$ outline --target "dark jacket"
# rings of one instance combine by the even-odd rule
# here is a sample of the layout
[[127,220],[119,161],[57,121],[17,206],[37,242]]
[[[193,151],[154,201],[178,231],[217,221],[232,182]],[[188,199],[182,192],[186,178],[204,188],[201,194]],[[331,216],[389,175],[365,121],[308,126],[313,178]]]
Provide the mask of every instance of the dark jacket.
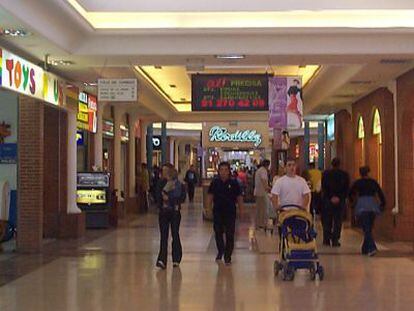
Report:
[[[198,179],[197,174],[195,171],[188,170],[186,173],[184,180],[186,183],[194,185],[198,183]],[[193,178],[190,178],[190,174],[192,173],[193,174]]]
[[162,178],[158,180],[155,189],[155,198],[156,204],[159,209],[161,209],[163,205],[162,191],[165,186],[167,182],[167,180],[163,178]]
[[349,193],[350,179],[348,173],[340,169],[329,169],[324,172],[322,176],[322,194],[325,199],[330,199],[335,196],[340,198],[341,200],[345,200]]

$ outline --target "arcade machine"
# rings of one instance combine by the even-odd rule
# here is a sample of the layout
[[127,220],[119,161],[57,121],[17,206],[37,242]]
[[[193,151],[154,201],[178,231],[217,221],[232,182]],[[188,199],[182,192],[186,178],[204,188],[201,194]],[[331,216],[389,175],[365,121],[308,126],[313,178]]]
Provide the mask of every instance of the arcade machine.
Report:
[[85,172],[77,174],[77,205],[86,213],[86,228],[109,228],[109,213],[111,206],[110,179],[110,174],[105,172]]

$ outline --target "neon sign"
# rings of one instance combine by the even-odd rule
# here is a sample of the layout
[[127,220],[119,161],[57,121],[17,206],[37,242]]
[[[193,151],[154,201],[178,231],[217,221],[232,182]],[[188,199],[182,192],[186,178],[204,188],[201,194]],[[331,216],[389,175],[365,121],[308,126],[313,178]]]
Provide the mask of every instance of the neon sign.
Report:
[[231,134],[227,128],[219,126],[213,126],[209,132],[209,140],[212,142],[232,142],[249,143],[253,143],[256,148],[262,143],[262,135],[255,130],[248,129],[246,130],[237,130]]

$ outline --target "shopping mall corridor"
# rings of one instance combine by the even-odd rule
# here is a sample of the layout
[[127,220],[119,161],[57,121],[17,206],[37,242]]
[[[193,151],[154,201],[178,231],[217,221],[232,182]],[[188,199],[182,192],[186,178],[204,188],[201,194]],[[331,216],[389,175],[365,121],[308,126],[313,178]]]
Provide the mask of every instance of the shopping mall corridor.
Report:
[[[311,282],[306,272],[297,272],[293,282],[285,282],[273,276],[273,262],[275,258],[276,238],[259,231],[256,238],[249,229],[249,223],[246,219],[238,225],[236,246],[232,267],[215,263],[215,248],[211,223],[202,221],[200,203],[184,206],[181,228],[184,256],[180,268],[173,268],[170,261],[167,270],[157,270],[154,265],[158,249],[159,238],[156,213],[151,213],[135,218],[126,226],[107,233],[97,233],[98,238],[71,248],[60,246],[59,255],[44,261],[30,272],[0,286],[0,311],[19,310],[42,311],[53,310],[260,310],[412,310],[414,299],[412,292],[412,282],[414,278],[414,263],[411,251],[407,245],[381,243],[379,256],[373,258],[363,257],[358,254],[360,238],[359,233],[349,229],[345,230],[342,249],[320,248],[320,257],[326,273],[325,281]],[[19,265],[39,257],[17,255],[0,262],[17,262],[9,273],[18,273]],[[196,201],[201,202],[201,193],[197,193]]]

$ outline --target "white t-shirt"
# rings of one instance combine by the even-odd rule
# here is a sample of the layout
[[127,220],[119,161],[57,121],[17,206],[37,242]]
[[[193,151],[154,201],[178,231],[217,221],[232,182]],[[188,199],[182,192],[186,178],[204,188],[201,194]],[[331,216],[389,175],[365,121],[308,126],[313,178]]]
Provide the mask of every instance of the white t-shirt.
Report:
[[[288,205],[292,205],[303,206],[303,195],[307,194],[311,192],[309,187],[305,179],[299,176],[295,175],[295,177],[290,177],[286,175],[277,179],[275,183],[272,188],[271,193],[274,195],[278,195],[279,199],[279,203],[281,207]],[[294,208],[293,206],[289,208]]]
[[[265,186],[266,185],[268,185],[268,174],[267,169],[263,166],[256,171],[255,178],[255,184],[254,195],[257,196],[265,196],[267,193]],[[264,180],[264,184],[263,182]]]

